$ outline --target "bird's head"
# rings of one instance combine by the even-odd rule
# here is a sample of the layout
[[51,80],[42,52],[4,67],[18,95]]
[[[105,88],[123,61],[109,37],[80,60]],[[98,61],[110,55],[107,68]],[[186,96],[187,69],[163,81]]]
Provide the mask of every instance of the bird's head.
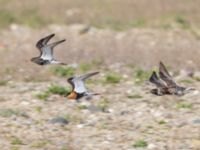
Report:
[[66,80],[70,83],[74,82],[73,81],[74,77],[71,77]]

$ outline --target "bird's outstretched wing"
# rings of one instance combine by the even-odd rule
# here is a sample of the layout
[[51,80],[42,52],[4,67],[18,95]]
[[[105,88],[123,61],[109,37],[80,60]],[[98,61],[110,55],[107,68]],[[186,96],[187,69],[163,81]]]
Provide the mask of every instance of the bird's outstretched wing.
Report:
[[80,78],[79,79],[84,81],[84,80],[88,79],[88,78],[93,76],[99,73],[100,72],[93,72],[89,73],[82,75],[76,78]]
[[49,60],[52,60],[53,58],[53,48],[57,45],[65,41],[65,39],[58,41],[44,46],[44,47],[41,48],[42,52],[41,58]]
[[162,80],[165,81],[168,86],[172,87],[176,87],[177,85],[173,79],[172,77],[167,70],[165,66],[162,62],[160,62],[159,69],[159,75]]
[[36,47],[41,51],[41,48],[47,45],[48,41],[53,37],[55,36],[55,34],[51,34],[41,39],[36,43]]
[[71,85],[74,91],[78,93],[84,93],[88,92],[87,87],[86,89],[85,83],[84,81],[88,78],[95,75],[99,73],[100,72],[91,72],[93,73],[88,73],[80,76],[76,76],[68,79],[68,81]]
[[[40,57],[45,60],[53,60],[53,48],[57,45],[65,41],[65,39],[58,41],[55,42],[50,44],[47,44],[50,39],[55,36],[55,34],[51,34],[41,39],[37,42],[36,46],[40,51]],[[60,62],[55,62],[58,63]]]
[[155,71],[154,70],[150,78],[149,79],[150,82],[154,84],[159,88],[165,88],[166,87],[165,83],[160,80],[157,75]]

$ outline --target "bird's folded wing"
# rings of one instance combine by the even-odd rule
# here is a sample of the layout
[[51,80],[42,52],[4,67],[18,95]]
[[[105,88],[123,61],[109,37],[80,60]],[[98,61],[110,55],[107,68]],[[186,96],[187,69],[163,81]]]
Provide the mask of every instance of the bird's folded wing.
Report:
[[159,69],[159,75],[162,80],[165,81],[168,86],[172,87],[177,86],[177,85],[173,79],[172,77],[167,70],[165,66],[162,62],[160,62]]
[[154,84],[159,88],[165,88],[166,87],[165,83],[160,80],[157,75],[155,71],[154,70],[150,78],[149,79],[150,82]]

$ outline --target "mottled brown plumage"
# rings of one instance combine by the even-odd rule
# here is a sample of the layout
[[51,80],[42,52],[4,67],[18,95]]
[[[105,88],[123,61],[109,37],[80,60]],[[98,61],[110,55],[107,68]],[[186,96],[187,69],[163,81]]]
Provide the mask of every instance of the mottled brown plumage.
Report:
[[155,71],[154,70],[149,80],[150,82],[156,85],[157,88],[156,89],[152,89],[151,92],[152,93],[156,95],[165,95],[167,94],[172,95],[176,95],[180,96],[185,94],[191,91],[191,90],[195,90],[192,88],[187,88],[177,85],[175,81],[174,81],[172,77],[167,70],[165,66],[162,62],[160,62],[159,67],[159,78],[157,75]]

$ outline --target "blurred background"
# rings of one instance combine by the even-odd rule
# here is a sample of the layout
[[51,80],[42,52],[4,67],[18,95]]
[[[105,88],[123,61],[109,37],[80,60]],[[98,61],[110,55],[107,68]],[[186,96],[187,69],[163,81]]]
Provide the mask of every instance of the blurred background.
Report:
[[[199,101],[200,93],[196,91],[180,97],[176,96],[155,96],[149,91],[156,87],[148,82],[153,70],[157,71],[159,61],[163,61],[178,84],[185,87],[193,87],[198,90],[200,86],[200,15],[200,0],[0,0],[0,106],[0,149],[9,150],[112,150],[199,150],[200,144],[200,105]],[[31,62],[30,58],[40,55],[36,45],[37,41],[53,32],[57,35],[49,42],[65,39],[67,41],[54,48],[55,58],[68,64],[67,66],[54,65],[40,66]],[[68,77],[94,71],[101,72],[87,81],[87,86],[90,90],[101,94],[88,101],[83,98],[80,103],[67,100],[66,96],[71,91],[71,87],[67,82]]]
[[41,38],[51,33],[56,33],[56,39],[66,38],[67,41],[55,49],[55,56],[69,64],[90,63],[94,61],[105,64],[109,64],[122,63],[130,65],[139,66],[145,68],[150,68],[161,60],[173,67],[183,68],[194,68],[198,69],[200,66],[199,60],[200,48],[199,42],[200,34],[199,28],[200,24],[199,7],[200,2],[193,0],[170,0],[166,1],[160,0],[152,0],[154,1],[143,0],[139,1],[135,0],[127,0],[123,1],[119,0],[89,0],[85,1],[79,0],[74,1],[66,0],[49,1],[43,0],[22,0],[19,2],[16,0],[0,0],[0,28],[1,32],[0,43],[0,52],[1,56],[5,56],[0,61],[2,65],[1,72],[7,72],[4,70],[16,70],[12,72],[20,71],[33,74],[35,69],[40,72],[40,68],[29,61],[32,56],[38,55],[38,51],[35,47],[35,43]]

